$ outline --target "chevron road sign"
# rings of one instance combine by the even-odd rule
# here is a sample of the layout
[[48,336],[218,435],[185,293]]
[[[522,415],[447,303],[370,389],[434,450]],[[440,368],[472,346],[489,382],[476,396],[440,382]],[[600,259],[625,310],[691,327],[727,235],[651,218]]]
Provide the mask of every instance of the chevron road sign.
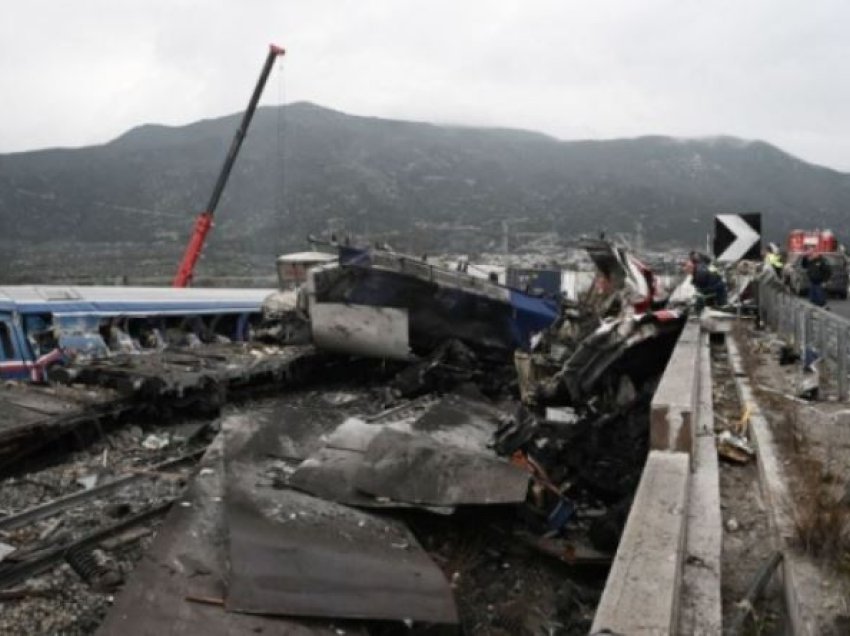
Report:
[[761,213],[751,213],[749,214],[727,214],[715,216],[715,227],[713,249],[715,260],[722,262],[732,263],[742,260],[759,260],[761,256]]

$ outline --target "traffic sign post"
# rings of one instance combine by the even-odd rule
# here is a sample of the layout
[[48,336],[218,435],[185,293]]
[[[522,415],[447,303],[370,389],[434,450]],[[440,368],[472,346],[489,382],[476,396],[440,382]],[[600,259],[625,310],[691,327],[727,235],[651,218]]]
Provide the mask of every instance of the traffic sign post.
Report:
[[751,213],[749,214],[727,214],[715,216],[715,227],[713,247],[713,255],[718,262],[733,263],[743,260],[761,260],[761,213]]

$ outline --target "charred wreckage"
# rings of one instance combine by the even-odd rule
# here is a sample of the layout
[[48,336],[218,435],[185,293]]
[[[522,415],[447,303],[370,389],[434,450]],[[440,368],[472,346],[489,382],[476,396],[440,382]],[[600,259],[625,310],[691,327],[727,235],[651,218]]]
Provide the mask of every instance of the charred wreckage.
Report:
[[[29,581],[67,562],[74,577],[103,570],[104,543],[156,518],[159,528],[113,600],[98,607],[97,633],[145,634],[160,631],[187,633],[385,634],[394,633],[586,633],[648,452],[649,403],[687,316],[658,297],[652,273],[625,250],[601,239],[583,242],[598,271],[591,289],[576,299],[515,289],[390,251],[339,246],[339,256],[310,268],[298,291],[279,291],[266,301],[263,322],[252,326],[252,340],[80,358],[52,370],[48,386],[9,382],[0,393],[0,453],[9,486],[26,479],[39,450],[55,456],[72,435],[101,443],[146,418],[160,420],[160,434],[135,436],[130,457],[113,467],[104,451],[97,483],[45,492],[28,508],[4,502],[0,523],[0,604],[25,603]],[[129,500],[125,514],[108,526],[47,533],[44,524],[84,505],[107,505],[109,495],[176,471],[185,470],[166,496]],[[202,421],[181,447],[168,435],[163,413],[181,422]]]

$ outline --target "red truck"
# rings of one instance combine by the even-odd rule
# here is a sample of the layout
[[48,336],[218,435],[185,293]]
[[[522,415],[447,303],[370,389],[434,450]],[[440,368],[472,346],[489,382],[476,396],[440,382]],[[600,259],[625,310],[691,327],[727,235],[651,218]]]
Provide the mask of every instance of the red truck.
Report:
[[787,249],[789,260],[794,255],[802,254],[812,250],[818,253],[833,253],[839,251],[837,238],[831,230],[803,230],[797,229],[791,231],[788,236],[787,243]]

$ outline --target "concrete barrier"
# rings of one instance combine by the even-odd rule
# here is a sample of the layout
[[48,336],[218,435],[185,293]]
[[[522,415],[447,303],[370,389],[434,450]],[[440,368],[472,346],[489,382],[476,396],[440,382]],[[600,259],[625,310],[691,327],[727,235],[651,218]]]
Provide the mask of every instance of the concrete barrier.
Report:
[[[689,322],[683,331],[662,378],[651,406],[650,440],[651,448],[592,627],[593,633],[605,631],[621,634],[718,634],[721,628],[720,579],[721,536],[717,461],[714,443],[711,382],[707,335],[701,336],[698,322]],[[689,562],[704,565],[699,571],[685,566],[687,556]]]
[[700,327],[698,321],[692,320],[685,325],[663,375],[651,404],[650,421],[650,448],[654,450],[667,450],[683,452],[693,455],[694,449],[694,415],[697,409],[698,392]]
[[638,635],[643,634],[670,634],[675,632],[678,620],[679,593],[685,544],[688,491],[690,471],[687,453],[651,450],[592,626],[593,633],[605,630],[618,634]]
[[694,454],[692,458],[692,476],[690,482],[686,545],[686,557],[684,561],[678,634],[684,635],[713,635],[722,633],[721,572],[722,528],[720,500],[719,469],[714,430],[713,391],[709,342],[709,334],[705,332],[700,334],[698,369],[698,407],[693,420],[695,435]]

